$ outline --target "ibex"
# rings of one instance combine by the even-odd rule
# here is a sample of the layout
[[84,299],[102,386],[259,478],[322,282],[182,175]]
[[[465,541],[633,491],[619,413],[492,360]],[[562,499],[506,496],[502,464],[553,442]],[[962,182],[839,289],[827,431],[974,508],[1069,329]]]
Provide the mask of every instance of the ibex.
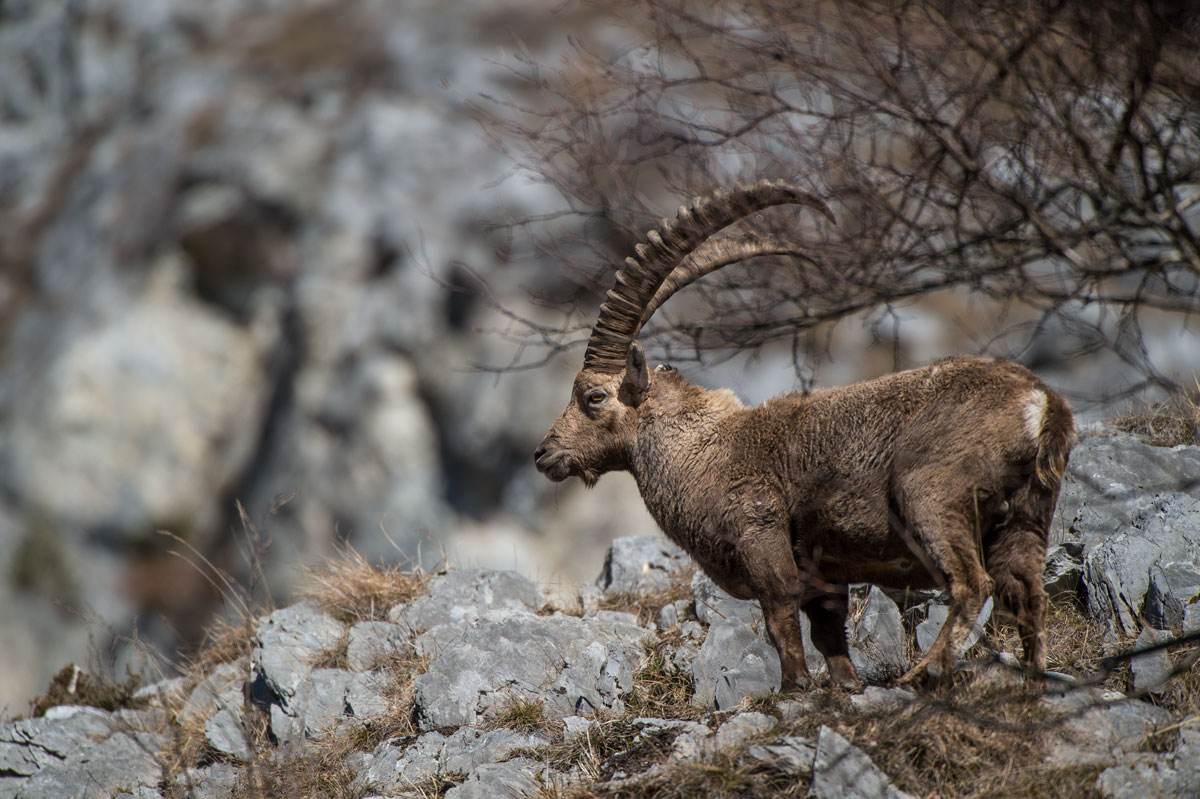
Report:
[[747,408],[728,390],[703,390],[667,367],[650,371],[636,337],[649,315],[673,293],[707,272],[750,256],[788,249],[759,241],[705,240],[737,220],[774,205],[799,204],[833,217],[823,203],[803,190],[782,182],[762,182],[694,200],[671,221],[663,220],[618,273],[595,324],[567,406],[534,453],[537,468],[555,482],[577,475],[590,487],[608,470],[631,471],[651,515],[669,538],[685,549],[714,581],[733,596],[760,601],[768,634],[780,655],[785,692],[809,683],[798,610],[809,615],[812,642],[825,657],[832,683],[852,690],[859,685],[845,634],[849,583],[870,583],[892,588],[944,586],[953,602],[949,617],[928,653],[900,679],[904,683],[949,672],[986,600],[993,593],[1015,613],[1026,666],[1045,669],[1043,569],[1049,526],[1074,435],[1074,420],[1065,400],[1019,364],[976,357],[959,357],[840,388],[779,396]]

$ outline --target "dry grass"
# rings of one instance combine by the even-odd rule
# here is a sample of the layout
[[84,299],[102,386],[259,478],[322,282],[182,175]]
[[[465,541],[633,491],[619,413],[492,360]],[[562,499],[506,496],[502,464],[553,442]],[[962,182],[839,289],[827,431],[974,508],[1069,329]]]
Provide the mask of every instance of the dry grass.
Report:
[[253,615],[235,621],[218,617],[207,628],[203,641],[197,650],[188,660],[188,674],[198,675],[198,679],[220,665],[232,662],[251,653],[253,636],[257,618]]
[[760,765],[754,765],[727,755],[720,755],[710,760],[696,763],[676,762],[654,770],[641,779],[586,788],[569,795],[574,799],[589,797],[604,797],[608,799],[743,799],[747,797],[779,797],[783,799],[798,799],[807,795],[809,782]]
[[111,711],[129,708],[141,708],[148,704],[147,700],[135,698],[134,694],[141,685],[141,678],[133,673],[122,681],[110,680],[94,676],[73,664],[60,670],[52,679],[46,691],[32,702],[30,717],[42,717],[49,708],[61,705],[85,705]]
[[365,621],[386,619],[387,613],[394,605],[410,601],[424,592],[430,575],[409,564],[372,566],[354,549],[348,546],[340,549],[336,556],[306,571],[299,598],[314,600],[342,622],[349,624]]
[[256,713],[262,732],[254,747],[257,756],[241,772],[231,799],[262,799],[266,797],[311,797],[315,799],[360,799],[364,791],[353,783],[357,773],[347,765],[351,754],[370,751],[387,739],[415,736],[417,732],[413,719],[415,677],[426,669],[427,663],[421,659],[395,658],[384,667],[388,675],[388,687],[385,693],[389,707],[385,714],[319,741],[311,741],[302,753],[291,757],[277,758],[274,747],[266,739],[266,720],[264,714]]
[[[1019,675],[1000,667],[984,668],[984,649],[980,646],[977,668],[920,693],[917,702],[879,712],[857,711],[846,694],[832,689],[812,690],[799,697],[805,712],[781,725],[771,736],[801,735],[815,740],[822,726],[833,728],[869,755],[897,786],[917,796],[968,799],[1077,796],[1087,799],[1098,796],[1094,786],[1099,767],[1048,767],[1044,756],[1059,728],[1036,688],[1023,685]],[[587,735],[553,748],[542,758],[557,770],[577,766],[591,783],[568,790],[546,790],[547,797],[653,797],[657,799],[697,799],[701,797],[806,796],[810,779],[787,776],[744,756],[744,748],[712,754],[695,763],[672,762],[668,756],[673,733],[664,735],[638,757],[631,757],[639,730],[632,722],[633,715],[694,718],[698,712],[689,706],[690,686],[685,676],[669,673],[663,654],[679,637],[668,630],[652,645],[637,672],[627,715],[601,721]],[[1106,663],[1102,626],[1090,620],[1076,604],[1067,602],[1051,606],[1047,626],[1050,667],[1106,687],[1128,691],[1128,665]],[[1200,670],[1194,667],[1179,674],[1159,703],[1178,711],[1194,713],[1200,698]],[[1011,625],[993,624],[987,644],[1009,651],[1020,651]],[[778,696],[746,703],[743,708],[777,715]],[[1170,732],[1144,745],[1169,750],[1175,743]],[[1186,649],[1172,655],[1182,665],[1195,651]],[[635,777],[613,780],[618,771]],[[708,719],[710,726],[719,723],[719,715]],[[1123,642],[1116,647],[1127,649],[1132,642]]]
[[558,724],[546,718],[541,701],[521,696],[512,696],[493,712],[489,713],[484,725],[489,729],[510,729],[528,733],[551,733]]
[[669,584],[658,591],[642,593],[618,592],[608,595],[601,601],[600,609],[631,613],[637,617],[640,624],[644,625],[653,622],[663,607],[681,599],[691,599],[692,595],[690,585],[692,578],[696,571],[696,565],[690,561],[684,567],[672,575]]
[[[980,667],[921,693],[918,701],[882,712],[857,711],[846,694],[832,689],[812,690],[799,697],[805,712],[782,719],[776,696],[745,703],[742,707],[777,716],[781,722],[770,738],[799,734],[814,740],[822,726],[832,727],[865,752],[901,788],[915,795],[967,799],[1000,799],[1007,796],[1095,798],[1095,767],[1049,768],[1043,759],[1057,726],[1036,691],[1023,686],[1015,673]],[[808,795],[809,779],[786,775],[746,756],[745,745],[706,755],[696,762],[674,762],[669,755],[676,732],[634,724],[636,716],[702,720],[712,728],[732,714],[707,714],[692,705],[691,673],[674,665],[670,655],[685,642],[678,628],[658,631],[634,672],[634,684],[623,714],[598,719],[585,734],[562,741],[560,721],[546,718],[540,701],[515,696],[487,718],[486,726],[534,732],[558,741],[546,749],[517,753],[540,760],[558,772],[577,771],[584,783],[573,788],[546,786],[541,795],[566,799],[590,797],[685,799],[761,796],[796,797]],[[322,799],[362,799],[347,758],[393,738],[414,738],[414,678],[428,666],[422,659],[397,657],[381,666],[387,674],[389,709],[385,716],[313,743],[300,756],[280,757],[267,732],[267,718],[257,707],[246,708],[253,759],[241,770],[233,799],[304,796]],[[411,570],[372,567],[351,550],[310,573],[306,594],[346,623],[383,617],[394,604],[411,600],[424,589],[428,576]],[[1046,625],[1050,668],[1105,687],[1130,690],[1128,661],[1106,657],[1132,648],[1132,641],[1104,644],[1103,628],[1072,602],[1052,603]],[[239,621],[218,623],[188,669],[193,686],[216,665],[247,655],[257,616],[248,613]],[[1195,667],[1196,643],[1191,641],[1170,653],[1181,671],[1154,701],[1180,714],[1200,715],[1200,668]],[[172,725],[176,743],[163,768],[171,776],[224,757],[206,745],[202,720]],[[663,605],[688,595],[689,574],[650,597],[615,596],[604,606],[652,619]],[[985,642],[972,652],[980,665],[989,658],[987,647],[1016,653],[1020,646],[1011,623],[992,622]],[[462,775],[444,775],[418,787],[420,796],[441,797]],[[344,667],[345,642],[318,656],[315,666]],[[1169,731],[1146,742],[1145,746],[1165,751],[1174,746],[1175,735]],[[185,795],[170,779],[164,782],[165,796]]]
[[1196,378],[1195,390],[1181,391],[1164,401],[1150,404],[1141,409],[1131,411],[1110,421],[1111,426],[1120,431],[1141,436],[1149,443],[1159,446],[1170,447],[1179,445],[1200,443],[1200,378]]
[[604,790],[599,784],[611,780],[618,774],[643,774],[667,759],[676,733],[671,730],[642,727],[633,723],[634,713],[620,715],[600,718],[585,732],[532,755],[559,771],[567,771],[576,767],[584,780],[584,785],[571,790],[554,792],[566,796],[581,796],[598,795],[589,791]]
[[681,644],[684,639],[677,629],[662,632],[646,649],[644,656],[635,670],[633,689],[626,702],[629,711],[636,716],[687,719],[697,718],[702,712],[690,703],[695,693],[690,674],[678,669],[670,659],[670,651]]

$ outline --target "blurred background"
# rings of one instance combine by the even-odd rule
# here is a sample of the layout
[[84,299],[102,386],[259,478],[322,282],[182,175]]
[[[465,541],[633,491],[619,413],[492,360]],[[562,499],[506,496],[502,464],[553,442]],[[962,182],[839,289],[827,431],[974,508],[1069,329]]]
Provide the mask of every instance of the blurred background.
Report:
[[[947,35],[915,40],[900,33],[930,26],[873,4],[755,3],[691,12],[683,4],[409,0],[0,0],[0,594],[0,709],[16,714],[66,662],[101,662],[121,676],[154,649],[170,660],[196,646],[225,601],[214,567],[259,599],[288,602],[305,567],[350,544],[368,559],[514,568],[543,582],[568,585],[595,577],[611,537],[655,531],[627,475],[607,476],[595,490],[543,480],[532,467],[531,451],[563,406],[603,289],[640,234],[694,193],[757,176],[797,179],[835,206],[837,229],[784,213],[750,222],[761,236],[781,235],[804,258],[780,256],[772,269],[735,270],[673,300],[646,335],[652,357],[675,361],[702,384],[731,386],[750,402],[786,390],[848,382],[957,352],[984,352],[1022,360],[1070,396],[1083,418],[1096,418],[1185,389],[1200,366],[1200,331],[1192,316],[1197,288],[1195,90],[1182,53],[1195,42],[1193,18],[1146,12],[1143,42],[1120,19],[1085,29],[1075,17],[1028,23],[1070,39],[1065,66],[1039,61],[1031,96],[1076,96],[1069,107],[1016,113],[1015,92],[988,67],[1014,61],[1004,46],[1028,29],[1015,17],[983,30],[931,5],[902,4],[936,16]],[[932,71],[944,89],[908,98],[909,69]],[[1109,54],[1111,74],[1087,67],[1096,47]],[[951,92],[958,74],[971,76],[976,94]],[[938,113],[970,117],[972,125],[943,126]],[[898,41],[925,57],[905,61]]]

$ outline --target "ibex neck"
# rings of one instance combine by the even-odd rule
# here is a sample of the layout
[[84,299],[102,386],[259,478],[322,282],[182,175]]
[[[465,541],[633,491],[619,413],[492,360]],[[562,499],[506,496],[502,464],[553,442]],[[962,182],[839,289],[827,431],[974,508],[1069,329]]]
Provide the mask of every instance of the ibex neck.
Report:
[[631,460],[631,470],[648,510],[666,534],[682,545],[688,545],[679,539],[682,530],[695,526],[697,509],[694,505],[708,494],[700,484],[728,471],[728,452],[721,442],[744,408],[735,395],[727,390],[707,391],[681,381],[669,391],[655,391],[641,409],[637,437]]

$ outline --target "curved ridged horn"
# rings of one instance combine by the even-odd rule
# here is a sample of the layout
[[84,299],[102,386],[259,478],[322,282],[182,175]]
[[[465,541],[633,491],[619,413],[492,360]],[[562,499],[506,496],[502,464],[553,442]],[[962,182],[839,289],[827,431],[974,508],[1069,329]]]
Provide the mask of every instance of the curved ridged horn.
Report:
[[647,233],[646,242],[635,247],[635,256],[626,259],[624,268],[616,273],[614,286],[608,293],[592,331],[584,357],[584,369],[610,374],[623,372],[629,348],[643,321],[643,313],[665,280],[681,261],[714,234],[747,215],[772,206],[787,204],[806,205],[833,220],[833,216],[825,204],[805,190],[782,181],[761,181],[751,186],[739,186],[729,191],[720,190],[708,196],[695,199],[690,206],[680,208],[674,220],[662,220],[658,226]]
[[635,331],[633,338],[661,306],[676,293],[701,278],[724,267],[753,257],[783,255],[811,260],[797,249],[796,244],[772,237],[743,240],[715,240],[705,243],[702,247],[686,257],[670,272],[644,310],[638,331]]

